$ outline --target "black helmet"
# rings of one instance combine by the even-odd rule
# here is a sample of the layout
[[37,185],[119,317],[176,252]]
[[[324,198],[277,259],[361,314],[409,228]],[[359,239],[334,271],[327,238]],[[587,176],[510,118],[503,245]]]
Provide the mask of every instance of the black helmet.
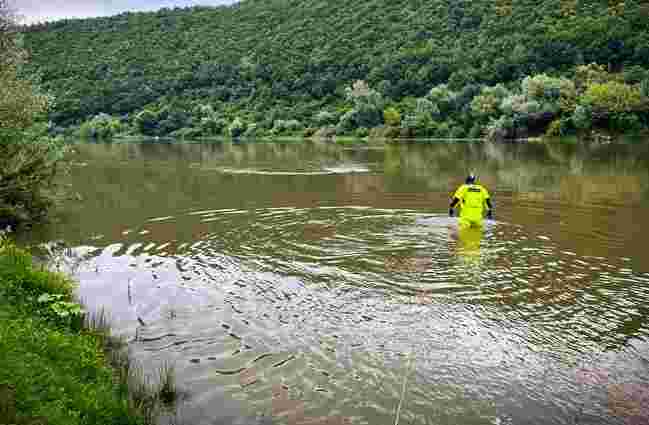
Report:
[[466,184],[475,184],[477,180],[476,174],[472,173],[466,178]]

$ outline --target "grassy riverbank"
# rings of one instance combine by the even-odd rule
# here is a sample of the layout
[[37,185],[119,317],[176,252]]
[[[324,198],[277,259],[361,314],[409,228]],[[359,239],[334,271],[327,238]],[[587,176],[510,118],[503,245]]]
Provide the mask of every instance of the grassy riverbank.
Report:
[[64,276],[43,270],[34,265],[29,254],[17,248],[3,237],[0,241],[0,424],[48,424],[52,425],[95,424],[114,424],[135,425],[155,423],[156,413],[165,401],[172,403],[175,395],[171,373],[167,371],[159,388],[153,388],[145,384],[140,372],[130,362],[122,344],[116,338],[110,337],[105,320],[101,317],[91,319],[73,299],[74,284]]

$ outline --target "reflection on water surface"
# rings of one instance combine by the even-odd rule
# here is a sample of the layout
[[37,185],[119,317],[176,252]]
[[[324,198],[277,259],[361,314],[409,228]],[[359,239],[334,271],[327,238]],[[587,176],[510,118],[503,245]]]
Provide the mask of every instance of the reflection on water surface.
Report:
[[[649,206],[648,150],[640,145],[592,147],[574,146],[448,144],[342,147],[327,143],[127,144],[80,144],[70,181],[83,200],[67,202],[58,223],[33,232],[35,241],[63,240],[71,248],[62,254],[58,265],[73,272],[80,283],[80,294],[92,307],[109,306],[118,330],[129,336],[134,354],[152,368],[161,361],[175,361],[181,386],[191,393],[181,412],[186,424],[263,423],[331,423],[392,424],[401,402],[400,424],[648,424],[649,364],[649,253],[645,247]],[[469,170],[475,170],[494,196],[497,218],[478,233],[457,231],[455,219],[447,218],[448,197]]]

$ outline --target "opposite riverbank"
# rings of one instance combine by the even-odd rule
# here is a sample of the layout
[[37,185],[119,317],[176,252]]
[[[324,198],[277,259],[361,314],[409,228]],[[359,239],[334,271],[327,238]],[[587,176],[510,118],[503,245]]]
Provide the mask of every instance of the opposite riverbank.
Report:
[[166,366],[161,370],[157,386],[150,386],[140,370],[129,358],[124,342],[112,336],[104,316],[87,314],[74,299],[74,283],[64,276],[37,267],[28,253],[16,247],[4,235],[0,235],[0,424],[45,424],[58,425],[107,424],[142,425],[153,424],[164,407],[173,407],[176,395],[172,369]]

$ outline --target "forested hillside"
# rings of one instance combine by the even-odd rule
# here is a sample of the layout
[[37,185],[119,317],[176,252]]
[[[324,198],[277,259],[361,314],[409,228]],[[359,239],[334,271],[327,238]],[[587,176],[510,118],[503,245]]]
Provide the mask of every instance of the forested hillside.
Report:
[[[441,84],[457,98],[464,95],[464,107],[485,87],[504,82],[508,89],[519,87],[521,79],[531,75],[568,76],[571,80],[576,66],[594,63],[602,65],[607,72],[620,73],[620,84],[636,84],[639,92],[649,73],[649,0],[637,0],[245,0],[235,6],[214,8],[164,9],[155,13],[127,13],[107,18],[62,21],[26,28],[25,42],[32,54],[31,68],[40,72],[44,86],[58,98],[52,118],[59,125],[77,124],[100,113],[121,117],[144,132],[164,134],[183,128],[198,127],[197,121],[212,122],[204,125],[216,132],[232,125],[237,116],[243,132],[252,123],[259,128],[287,127],[339,125],[343,115],[359,105],[358,98],[376,92],[387,111],[365,121],[361,117],[346,127],[366,127],[404,120],[408,114],[422,113],[415,99],[428,97],[431,89]],[[367,88],[347,89],[358,79],[367,82]],[[457,117],[458,127],[466,129],[465,119]]]

